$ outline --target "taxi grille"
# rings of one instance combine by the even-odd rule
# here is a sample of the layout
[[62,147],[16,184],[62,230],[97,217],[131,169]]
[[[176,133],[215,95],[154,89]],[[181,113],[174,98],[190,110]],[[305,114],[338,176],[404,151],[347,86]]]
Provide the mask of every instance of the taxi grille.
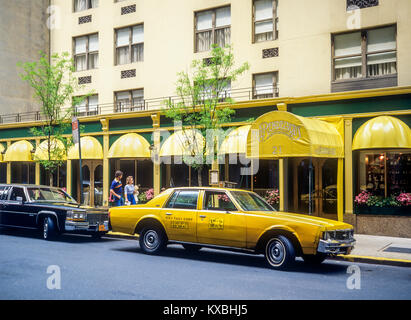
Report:
[[338,240],[349,240],[353,238],[353,230],[336,230],[334,235],[333,233],[333,239]]

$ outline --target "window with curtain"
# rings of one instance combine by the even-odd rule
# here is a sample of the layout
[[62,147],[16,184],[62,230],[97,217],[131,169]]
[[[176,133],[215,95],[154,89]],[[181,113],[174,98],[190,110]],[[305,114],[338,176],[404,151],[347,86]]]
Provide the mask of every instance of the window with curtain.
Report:
[[277,84],[278,82],[278,72],[272,72],[268,73],[257,74],[253,75],[253,98],[256,99],[276,97],[278,96]]
[[215,44],[221,47],[224,47],[231,42],[231,6],[219,8],[216,9],[203,11],[195,13],[195,48],[196,52],[207,51],[211,49],[212,44]]
[[278,38],[278,0],[253,0],[253,9],[254,31],[254,42],[260,42],[273,40]]
[[98,7],[98,0],[74,0],[74,11],[77,12],[89,9]]
[[93,69],[97,68],[98,64],[99,47],[98,34],[94,34],[92,35],[83,36],[74,38],[74,54],[75,70],[78,71]]
[[115,92],[115,112],[126,112],[144,110],[144,89],[137,89],[135,90],[129,90],[125,91]]
[[116,30],[116,61],[117,65],[128,64],[130,63],[144,61],[144,24],[135,26],[129,27]]
[[222,102],[231,97],[231,80],[229,79],[220,79],[217,83],[212,80],[206,80],[201,89],[199,96],[200,101],[216,98],[218,98],[218,102]]
[[333,80],[340,80],[357,79],[374,77],[397,74],[396,44],[396,27],[394,26],[380,28],[360,31],[333,36],[333,55],[334,75]]
[[91,95],[82,100],[82,101],[74,106],[75,108],[75,112],[77,116],[84,116],[97,115],[98,113],[98,95]]

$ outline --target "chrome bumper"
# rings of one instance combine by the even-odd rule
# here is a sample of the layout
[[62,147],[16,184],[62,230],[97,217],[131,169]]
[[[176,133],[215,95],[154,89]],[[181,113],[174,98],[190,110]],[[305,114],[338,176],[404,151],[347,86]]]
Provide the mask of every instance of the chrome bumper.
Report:
[[65,230],[68,231],[78,231],[99,232],[108,232],[109,230],[109,225],[108,221],[103,221],[98,223],[92,224],[91,224],[87,221],[83,222],[75,221],[66,221],[65,224]]
[[67,221],[65,223],[65,230],[68,231],[77,231],[81,230],[86,231],[89,229],[89,223],[87,222],[68,221]]
[[349,254],[352,250],[353,249],[356,242],[355,239],[345,240],[322,240],[321,238],[318,245],[317,252],[327,254]]

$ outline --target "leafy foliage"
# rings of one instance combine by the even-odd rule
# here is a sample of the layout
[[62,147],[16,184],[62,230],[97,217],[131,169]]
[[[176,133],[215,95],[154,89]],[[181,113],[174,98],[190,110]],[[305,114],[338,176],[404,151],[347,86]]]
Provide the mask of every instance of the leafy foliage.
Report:
[[[178,97],[177,101],[170,100],[166,101],[165,115],[176,122],[181,123],[182,131],[185,140],[190,142],[188,147],[191,157],[194,157],[194,163],[189,162],[198,173],[199,184],[202,185],[201,176],[201,172],[206,163],[206,145],[202,146],[198,146],[196,136],[190,133],[189,129],[199,130],[205,138],[207,130],[214,129],[219,129],[223,123],[228,123],[236,111],[229,107],[234,103],[227,89],[232,82],[249,69],[249,63],[243,63],[240,67],[235,67],[234,57],[231,45],[224,48],[214,45],[211,52],[211,57],[206,63],[202,60],[193,60],[191,67],[191,72],[179,72],[177,76],[176,90]],[[210,155],[215,159],[216,155],[217,146],[214,146],[214,154]],[[189,163],[185,158],[184,162]]]
[[[73,115],[73,108],[63,108],[68,103],[76,105],[83,101],[90,94],[79,97],[72,97],[73,93],[82,88],[77,84],[77,79],[73,77],[74,65],[73,61],[67,52],[60,54],[54,54],[49,58],[45,53],[41,52],[39,60],[31,62],[17,63],[24,70],[20,75],[22,80],[27,82],[34,90],[34,96],[41,106],[41,115],[43,120],[40,126],[31,128],[32,134],[46,139],[47,151],[46,149],[47,159],[37,159],[40,163],[50,174],[50,182],[52,185],[52,176],[64,162],[66,151],[72,143],[71,139],[64,136],[71,126],[71,119]],[[61,141],[65,147],[63,148],[55,141]]]

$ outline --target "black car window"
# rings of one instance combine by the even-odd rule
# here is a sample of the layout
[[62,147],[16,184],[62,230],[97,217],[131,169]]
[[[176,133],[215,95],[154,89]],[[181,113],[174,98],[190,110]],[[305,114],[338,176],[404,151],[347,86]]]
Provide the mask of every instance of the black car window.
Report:
[[189,209],[197,209],[197,203],[199,191],[197,190],[181,190],[179,193],[175,192],[166,207],[168,208]]
[[21,197],[23,201],[26,201],[26,197],[23,188],[19,187],[13,187],[12,192],[10,198],[10,200],[17,201],[17,197]]
[[237,209],[229,197],[225,192],[217,191],[207,191],[205,192],[204,209],[206,210],[227,211],[237,211]]

